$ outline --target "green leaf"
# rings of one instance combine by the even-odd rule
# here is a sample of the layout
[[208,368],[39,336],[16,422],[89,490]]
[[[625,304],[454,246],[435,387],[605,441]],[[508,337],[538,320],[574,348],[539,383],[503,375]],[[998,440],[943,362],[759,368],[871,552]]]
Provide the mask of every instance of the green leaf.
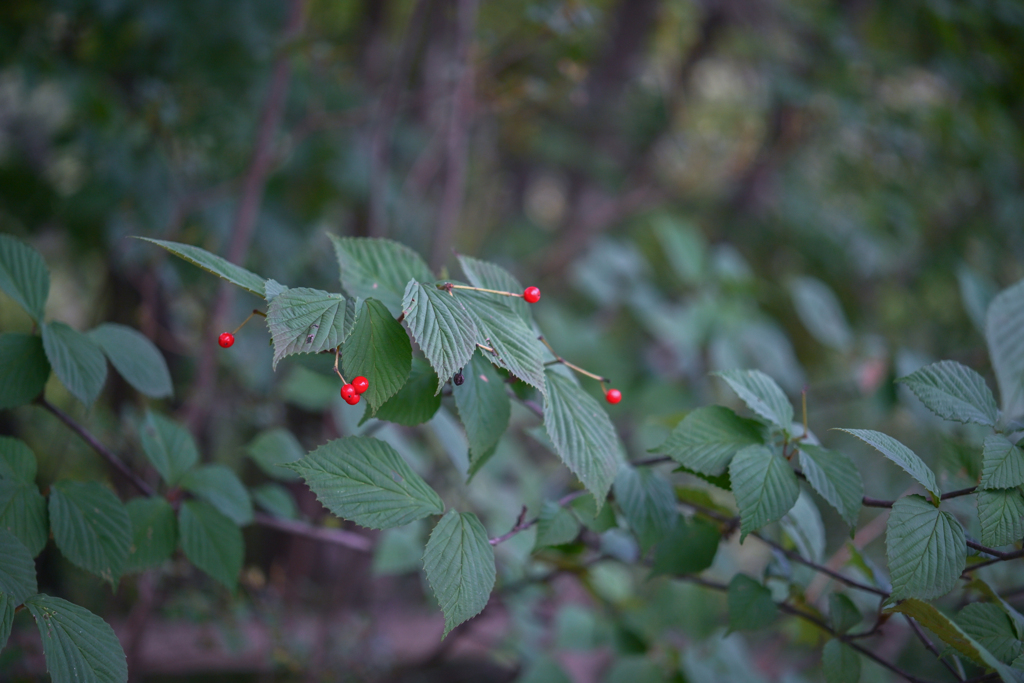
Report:
[[593,495],[598,508],[602,505],[617,474],[621,460],[618,437],[607,414],[598,402],[570,379],[549,370],[546,379],[548,392],[544,400],[544,427],[559,457]]
[[256,463],[263,472],[276,479],[284,481],[293,481],[298,479],[298,475],[283,465],[301,458],[305,451],[294,435],[288,430],[284,428],[275,428],[259,433],[245,448],[246,452]]
[[975,576],[968,585],[969,587],[979,591],[995,604],[999,606],[1002,610],[1010,619],[1014,627],[1014,630],[1018,639],[1024,640],[1024,616],[1010,605],[985,581]]
[[35,456],[31,449],[22,440],[11,437],[0,436],[0,479],[10,479],[30,484],[34,483],[37,471],[37,465]]
[[652,451],[667,455],[686,467],[699,473],[711,476],[718,476],[725,472],[733,456],[744,447],[763,443],[760,423],[739,417],[730,409],[720,406],[708,406],[693,410],[677,425],[664,443]]
[[938,488],[933,471],[912,451],[904,445],[886,434],[871,430],[855,429],[838,429],[860,439],[877,450],[909,474],[937,499],[939,495]]
[[733,459],[730,468],[730,477],[741,518],[741,541],[750,533],[773,521],[781,519],[794,505],[799,495],[799,486],[795,473],[781,456],[764,446],[754,445],[740,450]]
[[125,507],[113,492],[97,482],[60,481],[52,485],[49,500],[49,512],[54,539],[58,548],[72,563],[99,576],[114,585],[124,570],[132,540],[132,525]]
[[386,400],[395,395],[405,384],[411,371],[412,354],[411,344],[407,334],[382,303],[373,299],[367,299],[343,348],[342,357],[344,372],[350,383],[354,377],[365,376],[369,382],[369,388],[362,396],[374,413]]
[[580,533],[580,524],[570,511],[553,501],[545,501],[538,517],[537,531],[534,549],[550,546],[560,545],[572,542]]
[[829,596],[829,616],[832,627],[838,634],[844,634],[857,625],[864,619],[860,611],[849,597],[840,593],[831,593]]
[[724,379],[750,409],[756,414],[769,421],[785,431],[791,428],[793,420],[793,409],[783,391],[773,379],[759,370],[733,370],[714,374]]
[[176,485],[182,475],[198,462],[198,450],[191,434],[181,425],[167,417],[148,411],[140,432],[140,439],[142,447],[148,459],[168,485]]
[[1024,279],[1011,287],[999,293],[990,303],[986,317],[985,334],[988,343],[989,355],[1000,391],[1003,411],[1009,419],[1019,419],[1024,413]]
[[721,537],[719,529],[713,524],[703,519],[697,518],[690,520],[680,517],[672,531],[656,545],[651,575],[665,574],[674,575],[695,574],[707,569],[712,565]]
[[449,510],[434,527],[426,547],[423,560],[426,577],[441,608],[445,619],[444,638],[455,627],[480,613],[486,605],[495,582],[496,573],[493,549],[489,543],[485,529],[474,513],[461,513],[455,510]]
[[782,528],[785,534],[794,544],[800,556],[817,563],[822,563],[825,547],[825,531],[820,513],[810,494],[805,490],[801,490],[796,502],[789,512],[780,519]]
[[617,520],[611,506],[598,507],[594,497],[578,497],[571,502],[571,508],[575,515],[584,526],[595,533],[601,534],[617,526]]
[[46,356],[54,372],[71,394],[88,406],[97,398],[105,383],[107,372],[106,360],[100,348],[87,336],[76,331],[64,323],[50,322],[42,326],[42,340]]
[[218,464],[208,464],[192,469],[185,473],[180,480],[180,486],[211,505],[238,525],[243,526],[252,522],[253,518],[252,502],[248,492],[233,470],[226,466]]
[[822,661],[823,671],[826,683],[856,683],[860,680],[861,668],[860,658],[855,649],[834,638],[829,640],[823,648]]
[[16,606],[14,600],[7,593],[0,592],[0,651],[2,651],[5,647],[13,627],[13,621]]
[[346,437],[328,442],[288,466],[298,472],[323,505],[336,515],[366,527],[380,529],[400,526],[427,516],[441,514],[444,510],[444,505],[437,493],[410,468],[394,448],[382,441],[369,437]]
[[1014,543],[1024,537],[1024,497],[1018,489],[1004,489],[1002,490],[982,490],[978,492],[977,503],[983,544],[990,547],[997,547]]
[[381,301],[395,317],[403,308],[402,297],[409,280],[424,281],[433,281],[434,277],[427,265],[415,251],[397,242],[376,238],[341,238],[331,235],[341,273],[340,277],[344,290],[351,296],[365,298],[373,297]]
[[478,331],[476,342],[493,349],[493,353],[485,352],[488,360],[507,370],[514,376],[544,393],[546,389],[544,379],[544,364],[545,351],[536,334],[503,300],[507,298],[499,295],[463,290],[454,290],[455,298],[463,305],[475,324]]
[[954,587],[966,563],[966,543],[964,531],[959,522],[948,513],[938,509],[921,496],[911,495],[900,499],[894,503],[887,523],[886,550],[894,598],[914,597],[928,599],[944,595]]
[[468,366],[463,369],[464,383],[453,387],[453,395],[460,418],[466,430],[469,444],[470,475],[476,472],[494,452],[500,439],[508,427],[511,411],[511,404],[504,380],[489,362],[478,351],[472,357]]
[[946,360],[929,365],[896,381],[906,384],[933,413],[947,420],[993,426],[998,422],[999,413],[995,400],[983,377],[973,370],[955,361]]
[[955,620],[962,630],[1002,662],[1009,664],[1023,653],[1024,647],[1019,639],[1013,622],[1000,606],[990,603],[972,603],[964,607],[957,615]]
[[29,403],[42,393],[50,373],[50,366],[40,337],[35,335],[14,333],[0,334],[0,409],[10,409]]
[[[398,393],[380,406],[376,414],[376,418],[407,426],[414,426],[429,421],[441,406],[441,397],[435,390],[437,383],[437,376],[426,362],[420,358],[414,358],[408,380]],[[362,421],[369,419],[371,411],[368,407]]]
[[124,683],[129,679],[126,658],[120,643],[112,628],[102,619],[84,608],[62,599],[38,594],[26,600],[25,605],[35,620],[41,636],[47,668],[54,683]]
[[409,281],[402,301],[405,325],[435,371],[438,377],[436,394],[455,373],[466,365],[476,348],[479,333],[473,320],[459,298],[437,289],[435,285]]
[[265,296],[265,279],[247,270],[201,248],[190,245],[142,237],[137,238],[158,245],[177,256],[227,281],[240,287],[261,298]]
[[573,683],[573,680],[569,677],[555,660],[548,656],[542,655],[527,666],[524,672],[514,683]]
[[658,662],[653,661],[643,654],[636,654],[619,657],[606,672],[603,683],[668,683],[672,679],[667,678]]
[[146,337],[130,327],[111,323],[104,323],[90,331],[87,336],[98,344],[116,370],[131,386],[144,395],[154,398],[169,397],[173,395],[173,387],[169,371],[163,356],[154,344]]
[[643,551],[657,543],[672,530],[678,516],[675,493],[670,483],[651,468],[634,468],[624,464],[619,469],[614,485],[615,499],[619,505],[629,525],[635,533]]
[[12,532],[28,549],[33,557],[39,554],[45,546],[49,536],[49,528],[47,520],[47,503],[34,483],[4,478],[0,482],[0,528]]
[[12,534],[0,528],[0,592],[11,598],[14,606],[21,604],[28,597],[38,592],[36,580],[36,571],[33,558],[28,549]]
[[797,314],[805,327],[818,342],[840,351],[846,351],[851,347],[853,337],[839,301],[834,292],[824,282],[812,277],[799,277],[794,279],[790,285],[790,291]]
[[736,574],[730,582],[727,591],[727,601],[729,613],[729,631],[756,630],[767,627],[774,622],[778,614],[778,610],[772,599],[770,590],[753,579],[743,574]]
[[[476,287],[495,290],[522,293],[525,289],[518,279],[502,267],[492,263],[467,256],[458,254],[458,261],[470,284]],[[507,305],[530,326],[532,322],[532,316],[529,305],[522,297],[508,297]]]
[[165,499],[155,496],[131,499],[125,506],[132,528],[132,540],[125,568],[127,572],[140,571],[160,564],[170,558],[177,544],[177,525],[172,507]]
[[299,519],[299,512],[294,499],[288,489],[279,484],[273,483],[268,483],[253,489],[251,493],[257,505],[276,517],[293,520]]
[[266,321],[274,346],[273,366],[275,370],[280,359],[289,355],[321,352],[338,347],[348,335],[345,326],[346,299],[341,295],[311,288],[289,288],[277,295],[269,304]]
[[986,437],[983,448],[983,464],[980,488],[985,489],[995,489],[1010,488],[1024,484],[1024,453],[1020,447],[1015,445],[1002,436],[996,435],[991,435]]
[[0,234],[0,288],[30,315],[38,325],[42,325],[45,304],[48,296],[50,284],[49,274],[43,258],[37,251],[23,242],[9,235]]
[[800,466],[812,488],[837,510],[847,524],[855,526],[859,515],[864,491],[862,477],[854,464],[845,454],[810,444],[801,443],[799,457]]
[[958,625],[943,614],[933,605],[918,599],[912,598],[901,601],[895,605],[884,609],[883,613],[899,612],[910,616],[960,653],[981,664],[993,668],[1007,682],[1016,682],[1022,680],[1012,669],[1004,664]]
[[243,563],[244,543],[241,531],[235,523],[207,502],[199,500],[185,500],[179,510],[178,517],[181,546],[187,558],[197,567],[233,591],[237,585],[237,579]]
[[268,304],[281,293],[289,288],[273,279],[267,279],[264,284],[264,299]]
[[421,520],[404,526],[385,530],[378,536],[374,551],[372,570],[374,576],[400,575],[418,571],[421,567],[425,546],[426,524]]

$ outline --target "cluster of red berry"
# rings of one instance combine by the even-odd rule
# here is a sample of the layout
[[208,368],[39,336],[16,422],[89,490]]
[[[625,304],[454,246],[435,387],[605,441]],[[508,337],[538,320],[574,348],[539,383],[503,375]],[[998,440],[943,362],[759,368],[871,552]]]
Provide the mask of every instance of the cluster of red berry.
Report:
[[341,397],[350,405],[354,405],[358,403],[360,399],[360,395],[366,392],[368,388],[368,381],[366,377],[362,376],[357,376],[350,383],[343,385],[340,391]]

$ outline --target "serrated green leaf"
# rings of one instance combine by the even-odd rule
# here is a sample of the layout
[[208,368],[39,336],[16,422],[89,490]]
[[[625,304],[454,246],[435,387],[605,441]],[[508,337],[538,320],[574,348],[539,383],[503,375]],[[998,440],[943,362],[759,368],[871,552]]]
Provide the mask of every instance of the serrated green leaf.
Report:
[[480,613],[486,605],[495,582],[496,573],[493,549],[489,542],[485,529],[473,513],[461,513],[455,510],[449,510],[434,527],[426,546],[423,560],[426,577],[445,617],[444,638],[455,627]]
[[62,599],[38,594],[26,600],[25,605],[35,620],[42,640],[47,669],[54,683],[126,683],[128,676],[126,657],[119,641],[112,628],[102,619],[84,608]]
[[825,531],[819,510],[807,490],[801,490],[796,502],[792,508],[782,518],[780,522],[785,535],[793,542],[800,556],[813,562],[822,563],[825,547]]
[[178,515],[180,540],[182,548],[187,558],[197,567],[233,591],[237,585],[237,579],[242,566],[244,553],[244,543],[241,531],[235,523],[207,502],[199,500],[186,500],[181,505]]
[[176,485],[182,475],[198,462],[198,451],[192,435],[181,425],[167,417],[153,412],[148,412],[139,432],[142,448],[148,459],[168,485]]
[[1024,652],[1024,646],[1018,638],[1016,630],[1009,616],[997,605],[990,603],[973,603],[967,605],[957,614],[955,621],[962,630],[1002,662],[1009,664]]
[[544,349],[535,332],[503,300],[507,298],[499,295],[465,290],[454,290],[456,299],[461,302],[478,329],[477,342],[491,348],[493,352],[486,352],[486,359],[507,370],[514,376],[544,393],[546,389],[544,379]]
[[980,489],[995,489],[1010,488],[1024,484],[1024,452],[1020,447],[1015,445],[1002,436],[996,435],[991,435],[986,437],[983,448],[983,462]]
[[766,627],[773,623],[778,615],[778,610],[771,596],[770,590],[755,580],[743,574],[736,574],[730,582],[727,591],[727,600],[729,615],[729,631],[756,630]]
[[124,506],[113,492],[96,482],[60,481],[51,486],[49,501],[49,513],[54,539],[58,548],[74,564],[99,576],[114,585],[123,572],[132,540],[132,525]]
[[264,299],[268,304],[282,292],[289,288],[273,279],[267,279],[264,283]]
[[346,437],[328,442],[288,466],[298,472],[323,505],[336,515],[366,527],[379,529],[400,526],[429,515],[442,514],[444,505],[437,493],[413,470],[389,444],[371,437]]
[[601,534],[618,526],[615,514],[610,506],[597,507],[597,503],[593,497],[578,497],[571,502],[570,506],[575,515],[584,526],[595,533]]
[[1000,391],[1002,408],[1007,417],[1014,419],[1020,418],[1024,412],[1024,279],[1016,284],[998,294],[991,302],[986,315],[985,334],[989,350],[989,355]]
[[983,377],[973,370],[955,361],[946,360],[929,365],[896,381],[906,385],[935,414],[945,419],[965,423],[973,423],[994,426],[999,416],[995,400]]
[[579,535],[580,524],[570,511],[553,501],[545,501],[538,517],[537,531],[534,549],[550,546],[566,544],[572,542]]
[[383,304],[375,299],[367,299],[343,348],[342,361],[345,375],[350,382],[354,377],[365,376],[369,382],[369,389],[361,396],[374,412],[405,385],[410,373],[412,360],[412,349],[408,335]]
[[860,512],[864,489],[862,478],[859,471],[851,460],[843,453],[826,449],[810,444],[801,443],[799,457],[800,467],[812,488],[837,510],[847,524],[855,526]]
[[[436,393],[437,376],[427,363],[422,358],[414,358],[408,380],[398,393],[380,406],[376,414],[378,419],[406,426],[414,426],[429,421],[441,406],[441,396]],[[369,419],[371,411],[368,407],[361,422]]]
[[1024,498],[1019,489],[982,490],[978,492],[977,504],[983,544],[990,547],[997,547],[1014,543],[1024,537]]
[[635,533],[643,551],[657,543],[671,531],[677,520],[676,500],[674,491],[670,483],[651,468],[634,468],[624,464],[619,469],[613,488],[616,500],[630,527]]
[[544,400],[544,427],[559,457],[593,495],[599,510],[618,472],[621,459],[618,444],[618,437],[607,414],[597,401],[571,380],[548,369],[546,380],[548,392]]
[[705,474],[681,465],[673,470],[673,472],[683,472],[694,476],[713,485],[714,486],[724,491],[731,492],[732,488],[731,481],[727,470],[721,474],[716,476]]
[[125,568],[126,572],[140,571],[147,568],[158,565],[169,559],[177,544],[177,525],[172,507],[164,498],[154,496],[131,499],[125,506],[132,528],[132,541],[129,551]]
[[857,652],[843,642],[833,638],[828,641],[823,648],[822,661],[823,671],[826,683],[856,683],[860,680],[861,668],[860,658]]
[[656,545],[652,569],[652,575],[664,574],[669,575],[678,575],[698,573],[708,568],[712,565],[721,537],[721,532],[714,524],[699,518],[688,519],[680,518],[671,532]]
[[42,393],[50,373],[50,366],[40,337],[36,335],[14,333],[0,334],[0,409],[10,409],[29,403]]
[[154,344],[146,337],[137,331],[127,326],[111,323],[104,323],[90,331],[87,336],[97,344],[117,371],[131,386],[144,395],[155,398],[169,397],[173,395],[173,387],[169,371],[163,356]]
[[226,466],[218,464],[209,464],[194,468],[185,473],[180,480],[180,486],[197,497],[209,503],[239,526],[244,526],[251,523],[253,519],[252,501],[247,490],[233,470]]
[[35,456],[31,449],[22,440],[11,437],[0,436],[0,479],[10,479],[30,484],[34,483],[37,471],[37,464]]
[[792,406],[782,390],[772,378],[758,370],[731,370],[714,374],[725,380],[741,399],[754,413],[771,422],[780,428],[787,431],[791,428],[793,420],[793,411]]
[[840,593],[831,593],[829,596],[829,618],[833,629],[840,634],[844,634],[857,625],[864,619],[860,611],[849,597]]
[[387,239],[367,238],[341,238],[331,235],[341,273],[340,277],[344,290],[351,296],[365,298],[373,297],[381,301],[394,316],[398,315],[405,305],[402,301],[406,286],[410,280],[423,281],[433,281],[434,277],[427,265],[417,253],[404,245]]
[[6,645],[12,629],[16,606],[14,600],[7,593],[0,592],[0,652],[4,649]]
[[860,439],[874,448],[909,474],[937,499],[939,495],[938,488],[933,471],[912,451],[904,445],[886,434],[871,430],[855,429],[838,429]]
[[511,411],[511,405],[505,382],[491,364],[477,351],[463,370],[464,383],[453,387],[453,394],[460,419],[464,425],[469,443],[469,475],[474,474],[494,452],[499,440],[508,428]]
[[708,406],[693,410],[677,425],[664,443],[652,451],[667,455],[685,467],[707,476],[719,476],[725,472],[733,456],[744,447],[763,443],[760,424],[755,421],[741,418],[730,409],[720,406]]
[[37,324],[42,325],[44,310],[50,287],[49,273],[42,256],[33,248],[10,235],[0,234],[0,288],[31,316]]
[[39,554],[45,546],[49,536],[49,528],[47,518],[47,502],[33,483],[9,479],[0,479],[0,528],[12,533],[28,548],[33,557]]
[[38,592],[36,580],[36,571],[33,558],[29,551],[19,539],[9,532],[0,529],[0,593],[7,595],[13,600],[13,605],[17,606],[30,596]]
[[451,294],[437,289],[434,285],[410,281],[407,286],[402,301],[405,325],[435,371],[438,377],[436,394],[455,373],[466,365],[475,350],[479,333],[473,320],[460,300]]
[[895,501],[887,523],[886,552],[893,589],[892,594],[894,598],[914,597],[928,599],[944,595],[954,587],[966,563],[966,542],[963,527],[949,513],[939,510],[921,496],[911,495]]
[[336,348],[347,336],[345,325],[346,300],[342,295],[309,288],[289,288],[278,294],[268,306],[266,322],[271,335],[274,351],[272,365],[275,370],[279,361],[288,355],[315,353]]
[[998,605],[1009,618],[1013,624],[1014,630],[1018,639],[1024,640],[1024,616],[1010,605],[986,581],[974,576],[970,582],[969,587],[977,590],[990,599],[994,604]]
[[960,653],[981,664],[993,668],[1007,682],[1016,683],[1022,679],[1012,669],[1004,664],[953,621],[943,614],[934,605],[915,598],[901,600],[897,605],[883,609],[883,613],[899,612],[910,616]]
[[844,352],[850,348],[853,336],[848,324],[837,296],[824,282],[812,277],[797,277],[790,283],[790,293],[797,313],[804,326],[819,343]]
[[[495,264],[460,254],[457,257],[460,265],[468,280],[473,286],[486,289],[522,293],[524,288],[520,281],[505,269]],[[522,297],[508,297],[507,305],[530,326],[532,322],[532,316],[529,305]]]
[[195,246],[173,242],[142,237],[135,237],[157,245],[177,256],[235,285],[240,287],[261,298],[265,297],[265,285],[266,279],[203,249]]
[[750,533],[773,521],[781,519],[794,505],[799,495],[799,487],[796,475],[783,458],[765,446],[756,445],[744,448],[735,455],[730,466],[730,477],[741,518],[741,541]]
[[275,483],[268,483],[252,489],[252,497],[257,505],[276,517],[293,520],[299,518],[299,512],[293,496],[285,487]]
[[298,475],[282,465],[298,460],[303,456],[305,451],[294,435],[288,430],[284,428],[276,428],[259,433],[245,448],[246,452],[257,464],[262,471],[273,478],[284,481],[293,481],[298,479]]
[[42,327],[42,338],[45,354],[54,372],[71,394],[88,406],[97,398],[105,383],[107,372],[106,360],[100,348],[87,336],[60,322],[49,322]]

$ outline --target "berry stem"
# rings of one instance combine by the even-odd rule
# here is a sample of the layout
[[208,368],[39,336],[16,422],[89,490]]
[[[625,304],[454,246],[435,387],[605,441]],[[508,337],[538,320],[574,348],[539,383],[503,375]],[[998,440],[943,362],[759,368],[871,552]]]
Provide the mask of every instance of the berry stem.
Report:
[[458,285],[451,283],[446,283],[443,285],[437,285],[438,289],[445,290],[451,294],[451,289],[462,289],[490,293],[512,297],[517,297],[522,298],[524,294],[518,293],[488,289],[464,285]]
[[265,318],[268,316],[263,312],[256,309],[253,309],[249,316],[231,333],[236,336],[238,332],[255,314],[261,316]]
[[[579,373],[594,379],[600,382],[604,391],[604,383],[610,381],[609,379],[586,370],[566,360],[557,354],[553,348],[542,335],[537,338],[549,349],[556,359],[554,362],[562,364]],[[551,364],[550,362],[545,365]]]
[[333,368],[335,373],[338,375],[344,385],[348,383],[340,372],[339,367],[340,349],[340,345],[335,348],[335,359]]
[[496,354],[496,351],[491,347],[478,343],[477,342],[476,346],[481,349],[490,353],[495,354]]

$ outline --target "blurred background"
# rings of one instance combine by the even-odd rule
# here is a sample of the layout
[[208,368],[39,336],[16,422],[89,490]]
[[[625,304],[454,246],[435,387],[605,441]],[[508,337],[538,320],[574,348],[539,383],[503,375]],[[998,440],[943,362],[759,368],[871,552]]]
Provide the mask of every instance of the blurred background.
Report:
[[[0,230],[23,238],[45,254],[53,282],[47,315],[83,330],[108,320],[138,328],[163,350],[175,379],[175,397],[153,406],[189,423],[206,461],[231,464],[251,486],[267,480],[251,456],[255,436],[286,427],[304,452],[336,436],[371,431],[395,446],[445,497],[479,513],[492,536],[508,531],[524,503],[533,511],[577,485],[536,435],[537,419],[519,408],[495,458],[466,486],[466,441],[449,398],[433,421],[417,429],[359,421],[363,409],[341,403],[327,362],[295,356],[271,371],[271,350],[261,325],[250,322],[227,353],[214,340],[263,303],[129,235],[193,243],[288,285],[338,290],[338,271],[326,233],[393,238],[419,251],[442,276],[461,277],[452,251],[495,261],[545,293],[534,315],[560,355],[611,378],[625,398],[609,411],[633,459],[645,457],[689,409],[709,403],[738,404],[709,371],[752,366],[771,374],[796,401],[806,387],[810,427],[827,444],[853,455],[873,497],[893,498],[908,488],[906,475],[831,427],[873,427],[899,437],[939,472],[943,489],[962,487],[976,475],[979,432],[941,422],[891,381],[931,361],[952,357],[992,378],[981,327],[992,294],[1024,277],[1024,4],[1011,0],[533,0],[207,0],[201,3],[133,0],[4,0],[0,5]],[[498,547],[499,588],[483,615],[440,642],[443,622],[418,572],[427,527],[418,524],[370,536],[370,554],[250,527],[242,589],[232,596],[182,561],[123,581],[116,592],[66,563],[51,545],[40,558],[40,590],[77,601],[108,619],[120,634],[137,680],[155,681],[703,681],[821,681],[818,637],[798,624],[725,638],[722,596],[617,562],[636,555],[633,539],[615,528],[601,536],[609,559],[537,583],[532,531]],[[40,458],[40,485],[65,477],[109,477],[88,447],[37,407],[0,413],[0,432],[25,437]],[[88,412],[51,379],[48,394],[143,472],[136,431],[146,400],[113,375],[100,401]],[[756,576],[774,561],[768,548],[734,540],[722,546],[710,575],[726,580],[740,569]],[[910,671],[941,679],[945,672],[901,625],[877,647]],[[43,669],[37,641],[26,635],[0,655],[0,672],[30,680]],[[865,510],[854,543],[884,568],[884,516]],[[830,508],[820,505],[826,560],[850,538],[847,528]],[[335,526],[303,484],[291,483],[295,516]],[[12,301],[0,294],[0,330],[28,331],[33,323]],[[729,507],[732,497],[685,475],[673,476]],[[572,556],[554,554],[540,567],[572,566]],[[864,681],[889,676],[864,659]]]

